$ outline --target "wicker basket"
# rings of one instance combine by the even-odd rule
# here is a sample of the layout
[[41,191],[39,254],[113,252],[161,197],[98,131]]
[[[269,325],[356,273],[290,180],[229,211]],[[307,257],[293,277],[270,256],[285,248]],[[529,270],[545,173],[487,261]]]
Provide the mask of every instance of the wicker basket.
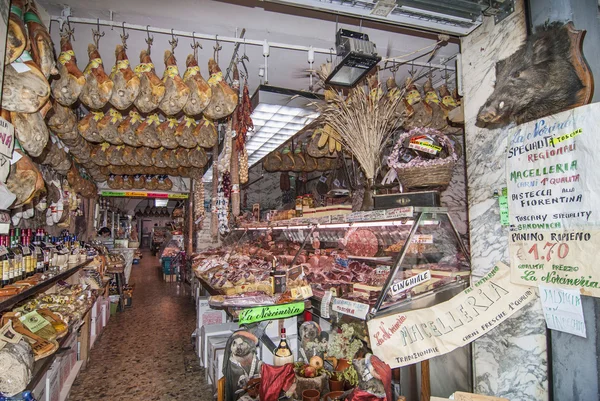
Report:
[[452,178],[454,166],[458,157],[455,149],[451,141],[443,134],[439,131],[428,128],[417,128],[401,135],[398,140],[390,159],[394,158],[395,151],[399,148],[405,139],[417,133],[435,134],[444,144],[448,150],[449,156],[443,159],[436,159],[425,161],[422,159],[415,159],[408,163],[394,164],[390,164],[396,171],[400,182],[405,189],[414,188],[427,188],[432,187],[443,188],[447,187]]

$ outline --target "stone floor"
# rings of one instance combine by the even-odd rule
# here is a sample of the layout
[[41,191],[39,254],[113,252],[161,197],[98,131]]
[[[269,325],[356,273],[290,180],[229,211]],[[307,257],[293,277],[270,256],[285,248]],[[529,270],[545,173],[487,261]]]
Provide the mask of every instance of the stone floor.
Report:
[[212,400],[212,391],[205,381],[204,369],[200,368],[192,346],[191,335],[195,326],[195,309],[193,301],[189,294],[189,286],[178,283],[165,283],[159,273],[159,260],[148,253],[144,254],[139,265],[134,265],[130,281],[135,284],[133,306],[111,318],[105,330],[93,346],[87,368],[79,374],[71,390],[68,401],[93,401],[204,400]]

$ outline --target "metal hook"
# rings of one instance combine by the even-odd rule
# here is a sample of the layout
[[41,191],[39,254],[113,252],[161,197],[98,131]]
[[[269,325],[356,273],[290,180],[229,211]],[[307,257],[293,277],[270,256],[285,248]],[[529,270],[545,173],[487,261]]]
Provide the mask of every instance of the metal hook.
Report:
[[126,42],[129,37],[129,34],[126,34],[125,29],[125,22],[123,22],[122,25],[123,34],[121,35],[120,35],[122,42],[124,50],[125,49],[127,49],[127,45]]
[[99,19],[97,19],[97,28],[95,31],[92,27],[93,39],[94,43],[97,49],[99,46],[99,39],[105,35],[105,32],[100,33],[100,26]]
[[218,65],[218,56],[219,52],[222,48],[222,46],[220,44],[218,39],[218,35],[215,35],[215,41],[216,43],[214,47],[213,46],[214,52],[214,59],[217,63]]
[[169,40],[169,44],[171,45],[171,50],[173,54],[174,52],[174,51],[178,44],[178,38],[175,37],[173,31],[173,29],[171,29],[171,32],[172,40]]
[[60,31],[60,36],[72,39],[74,40],[74,28],[71,27],[69,17],[68,15],[66,18],[66,23],[67,27],[65,29],[65,25],[63,22],[63,24]]
[[147,48],[147,52],[149,56],[151,53],[151,47],[153,43],[153,36],[150,35],[149,29],[149,25],[147,25],[147,37],[145,40],[146,43],[148,47]]
[[196,42],[195,36],[195,32],[192,32],[192,35],[193,43],[191,44],[190,45],[193,50],[194,54],[194,58],[197,59],[198,57],[198,48],[202,48],[202,45],[198,42]]

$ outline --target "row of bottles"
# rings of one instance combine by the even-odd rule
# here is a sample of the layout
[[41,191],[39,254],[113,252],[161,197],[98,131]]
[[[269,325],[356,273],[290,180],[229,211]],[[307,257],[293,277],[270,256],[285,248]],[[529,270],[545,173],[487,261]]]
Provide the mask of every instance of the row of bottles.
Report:
[[16,228],[10,230],[9,235],[0,235],[0,274],[2,287],[27,278],[37,273],[44,273],[54,267],[52,263],[55,254],[72,254],[79,253],[83,244],[78,241],[76,235],[71,235],[67,232],[63,232],[61,236],[51,237],[42,229],[38,229],[34,232],[30,229],[22,229]]

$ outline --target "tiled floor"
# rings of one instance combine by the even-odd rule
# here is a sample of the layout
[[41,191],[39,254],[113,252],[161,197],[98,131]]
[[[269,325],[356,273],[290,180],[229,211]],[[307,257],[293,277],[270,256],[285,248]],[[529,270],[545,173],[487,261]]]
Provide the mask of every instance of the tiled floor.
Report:
[[71,390],[69,401],[97,401],[202,400],[212,400],[211,390],[204,380],[204,371],[200,368],[192,347],[191,336],[195,326],[195,308],[187,286],[176,283],[165,283],[159,275],[159,261],[146,252],[139,265],[134,265],[130,281],[135,284],[133,306],[111,318],[108,325],[92,349],[87,369],[79,374]]

